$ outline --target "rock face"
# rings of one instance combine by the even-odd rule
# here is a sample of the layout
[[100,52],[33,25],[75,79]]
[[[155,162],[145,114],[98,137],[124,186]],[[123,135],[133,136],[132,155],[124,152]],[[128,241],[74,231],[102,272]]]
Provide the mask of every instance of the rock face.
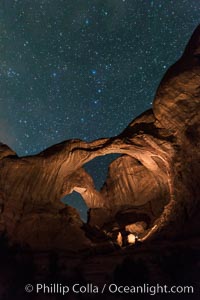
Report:
[[[101,139],[88,143],[78,140],[69,140],[53,146],[34,156],[19,158],[8,146],[0,144],[0,233],[7,238],[11,244],[17,243],[24,247],[39,250],[58,249],[78,251],[94,246],[76,210],[62,204],[60,199],[74,190],[80,193],[90,209],[88,223],[92,226],[97,226],[102,229],[108,226],[124,227],[139,222],[145,222],[144,230],[140,231],[139,240],[143,242],[151,238],[176,236],[190,233],[199,234],[200,198],[199,174],[200,170],[200,125],[200,26],[194,33],[183,55],[178,62],[169,69],[163,79],[157,91],[153,105],[153,109],[146,112],[137,118],[118,136],[108,139]],[[123,155],[111,163],[106,181],[100,191],[95,190],[93,179],[83,168],[84,164],[99,156],[106,155],[112,153],[119,153]]]

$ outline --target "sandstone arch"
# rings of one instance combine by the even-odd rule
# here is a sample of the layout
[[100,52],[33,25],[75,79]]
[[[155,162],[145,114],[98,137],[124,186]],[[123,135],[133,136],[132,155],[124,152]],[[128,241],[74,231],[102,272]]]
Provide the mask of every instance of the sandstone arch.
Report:
[[[74,231],[79,235],[78,247],[90,247],[93,243],[85,236],[85,232],[81,229],[82,223],[77,214],[72,208],[66,207],[59,201],[62,197],[75,190],[81,193],[89,208],[93,209],[100,208],[109,209],[118,212],[128,205],[137,211],[139,206],[146,205],[145,210],[147,215],[151,217],[150,227],[140,239],[142,241],[160,236],[175,236],[192,232],[198,232],[199,202],[200,189],[199,184],[200,156],[199,152],[200,130],[199,124],[200,98],[200,65],[199,61],[200,47],[200,26],[194,33],[183,55],[178,62],[169,69],[163,79],[156,94],[152,109],[144,113],[133,121],[122,133],[115,137],[101,139],[88,143],[78,140],[69,140],[53,146],[34,156],[20,158],[6,145],[0,144],[0,189],[3,201],[3,209],[0,215],[1,233],[7,236],[11,243],[25,244],[32,248],[38,248],[44,249],[57,247],[64,249],[75,243],[71,236]],[[107,180],[100,192],[96,191],[91,177],[84,169],[84,164],[98,156],[107,155],[111,153],[119,153],[123,155],[111,164]],[[67,225],[70,229],[66,230]]]

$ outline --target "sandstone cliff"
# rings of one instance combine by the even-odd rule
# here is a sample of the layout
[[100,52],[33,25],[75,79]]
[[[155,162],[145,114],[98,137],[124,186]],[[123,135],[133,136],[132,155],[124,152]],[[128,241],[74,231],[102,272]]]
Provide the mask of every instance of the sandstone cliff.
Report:
[[[59,199],[75,190],[80,193],[90,210],[88,224],[104,229],[107,225],[121,227],[144,221],[147,227],[139,237],[140,242],[157,237],[182,236],[189,233],[199,234],[200,201],[199,197],[200,193],[199,177],[200,167],[200,124],[200,26],[194,33],[183,55],[178,62],[169,69],[163,79],[157,91],[153,105],[153,109],[145,112],[131,123],[122,133],[115,137],[107,139],[102,139],[89,143],[78,140],[69,140],[53,146],[34,156],[24,157],[18,157],[8,146],[0,144],[0,234],[7,238],[10,244],[16,244],[36,250],[60,249],[73,251],[93,247],[95,243],[88,236],[87,231],[76,210],[64,205]],[[109,172],[105,183],[100,191],[96,191],[92,178],[84,169],[84,164],[99,156],[106,155],[119,152],[122,156],[113,161],[109,168]]]

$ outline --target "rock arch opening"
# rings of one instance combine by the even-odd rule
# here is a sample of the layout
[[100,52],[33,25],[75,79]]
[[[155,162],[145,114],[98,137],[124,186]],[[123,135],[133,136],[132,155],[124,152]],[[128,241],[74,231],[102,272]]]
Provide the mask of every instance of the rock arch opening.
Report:
[[[82,219],[92,226],[96,226],[102,230],[109,231],[113,228],[121,228],[138,227],[137,222],[145,222],[143,233],[147,234],[152,228],[155,229],[155,221],[159,220],[165,208],[170,201],[171,194],[169,182],[169,171],[166,166],[165,161],[158,149],[154,149],[152,145],[140,150],[136,144],[119,144],[117,140],[113,140],[112,144],[102,152],[100,146],[97,150],[89,152],[86,161],[82,163],[81,167],[67,177],[67,193],[65,193],[65,203],[74,206],[80,212]],[[93,176],[98,176],[101,172],[101,168],[98,164],[106,161],[110,163],[105,169],[108,170],[107,174],[102,174],[102,182],[99,180],[99,186],[95,185]],[[87,151],[87,149],[81,148],[81,151]],[[85,206],[82,200],[83,199],[86,205]],[[98,191],[97,187],[101,187]],[[77,193],[79,193],[79,201]]]
[[[154,222],[159,219],[165,208],[170,201],[170,192],[168,178],[168,174],[162,162],[156,157],[151,157],[154,166],[153,170],[148,168],[148,165],[145,166],[141,161],[134,157],[126,154],[124,154],[115,159],[109,166],[109,169],[106,181],[100,191],[100,198],[101,204],[91,207],[88,221],[90,225],[99,227],[113,236],[115,236],[117,232],[132,228],[143,228],[139,233],[142,239],[153,227],[153,231],[156,228]],[[148,158],[144,158],[147,162]]]
[[121,156],[121,154],[113,153],[103,156],[99,156],[85,164],[84,167],[85,170],[90,174],[93,179],[95,187],[99,192],[105,182],[108,174],[108,168],[111,163],[117,158]]
[[79,212],[81,219],[85,222],[87,222],[87,214],[88,208],[84,200],[79,192],[73,191],[72,193],[65,196],[61,200],[63,203],[73,207]]

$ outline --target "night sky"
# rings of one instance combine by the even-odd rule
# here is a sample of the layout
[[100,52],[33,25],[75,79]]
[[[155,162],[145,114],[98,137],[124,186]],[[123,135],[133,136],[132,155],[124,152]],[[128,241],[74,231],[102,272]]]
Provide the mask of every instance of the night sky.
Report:
[[[89,141],[102,137],[110,137],[118,134],[138,115],[150,107],[157,87],[167,68],[179,58],[190,36],[200,20],[200,1],[193,0],[78,0],[0,0],[0,140],[13,148],[20,156],[34,154],[53,144],[72,138],[77,138]],[[87,169],[94,178],[98,189],[106,178],[107,163],[112,160],[112,156],[97,159],[87,165]],[[78,208],[84,218],[86,209],[80,197],[76,194],[70,201]]]

